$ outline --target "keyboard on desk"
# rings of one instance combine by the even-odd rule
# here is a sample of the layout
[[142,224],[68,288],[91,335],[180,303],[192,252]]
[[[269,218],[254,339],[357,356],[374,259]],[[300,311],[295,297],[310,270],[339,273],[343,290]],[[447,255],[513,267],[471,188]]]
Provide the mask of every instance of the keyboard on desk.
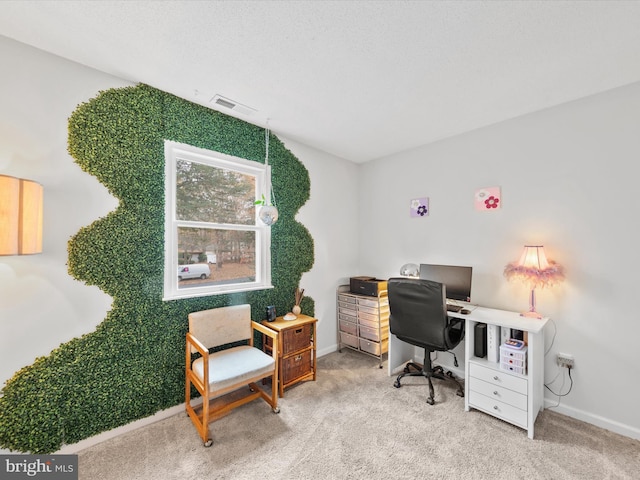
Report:
[[463,307],[459,305],[447,304],[447,311],[457,313],[461,311]]

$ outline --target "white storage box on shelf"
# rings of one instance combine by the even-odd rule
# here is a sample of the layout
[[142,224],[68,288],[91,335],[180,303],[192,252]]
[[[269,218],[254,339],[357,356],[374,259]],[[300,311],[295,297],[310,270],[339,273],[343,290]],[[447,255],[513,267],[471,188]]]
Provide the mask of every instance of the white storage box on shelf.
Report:
[[500,368],[505,370],[524,375],[527,373],[527,346],[520,349],[515,349],[506,345],[502,345],[500,348]]

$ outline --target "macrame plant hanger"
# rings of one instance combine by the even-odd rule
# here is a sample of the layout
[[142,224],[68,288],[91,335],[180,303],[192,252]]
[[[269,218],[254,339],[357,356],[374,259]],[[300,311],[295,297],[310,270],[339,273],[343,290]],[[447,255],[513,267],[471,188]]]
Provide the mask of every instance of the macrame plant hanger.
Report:
[[276,205],[275,196],[271,187],[269,164],[269,142],[270,132],[268,128],[268,119],[267,122],[267,126],[265,129],[265,142],[266,146],[265,161],[265,190],[266,196],[263,194],[262,206],[259,211],[259,218],[264,224],[269,226],[275,223],[278,218],[278,210]]

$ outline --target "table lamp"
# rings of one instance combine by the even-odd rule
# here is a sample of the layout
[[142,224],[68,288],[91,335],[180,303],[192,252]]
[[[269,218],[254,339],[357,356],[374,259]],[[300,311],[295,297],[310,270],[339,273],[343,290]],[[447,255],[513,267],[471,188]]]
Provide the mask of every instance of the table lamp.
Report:
[[529,302],[529,311],[521,313],[521,316],[533,318],[543,318],[536,310],[535,301],[535,289],[538,287],[542,288],[556,284],[564,279],[563,268],[552,261],[547,260],[543,245],[525,245],[520,259],[516,262],[510,263],[505,267],[504,272],[505,277],[509,280],[519,280],[528,285],[531,290]]

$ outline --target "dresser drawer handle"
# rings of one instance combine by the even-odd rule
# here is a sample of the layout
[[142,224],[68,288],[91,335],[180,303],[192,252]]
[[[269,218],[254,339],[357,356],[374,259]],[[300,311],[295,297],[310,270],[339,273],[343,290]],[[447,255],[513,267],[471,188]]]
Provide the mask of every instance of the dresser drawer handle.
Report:
[[494,405],[493,409],[497,411],[498,409],[499,411],[499,407],[496,405]]
[[302,359],[302,355],[297,355],[294,360],[296,361],[296,362],[301,360]]
[[499,381],[500,379],[497,375],[492,378],[496,381]]
[[303,330],[303,328],[300,328],[294,331],[295,334],[300,334]]
[[498,396],[498,391],[494,391],[493,394],[496,396]]

